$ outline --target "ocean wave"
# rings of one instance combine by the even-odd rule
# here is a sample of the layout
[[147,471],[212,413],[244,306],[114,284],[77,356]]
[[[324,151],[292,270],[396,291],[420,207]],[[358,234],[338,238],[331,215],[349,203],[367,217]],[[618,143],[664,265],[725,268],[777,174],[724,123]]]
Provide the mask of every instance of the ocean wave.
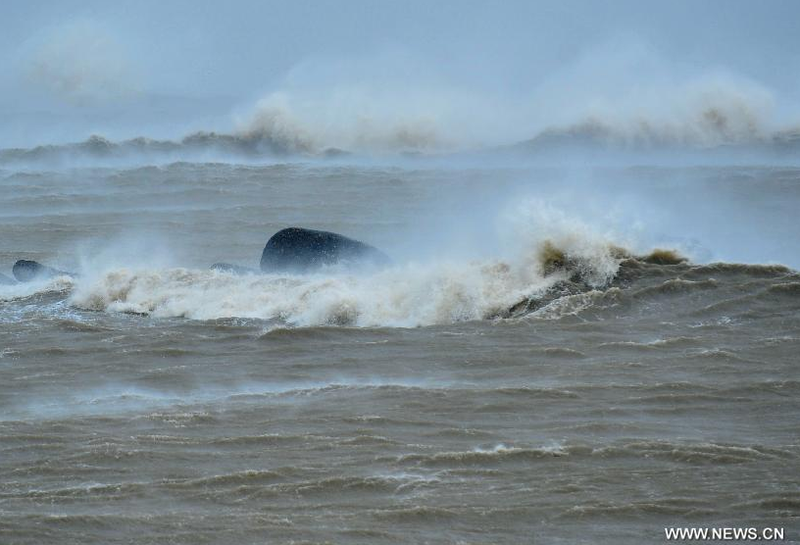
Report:
[[[143,136],[115,141],[101,135],[92,135],[83,141],[61,144],[42,145],[30,148],[14,148],[0,149],[0,165],[30,165],[57,167],[64,165],[133,164],[191,161],[210,162],[238,162],[280,160],[322,160],[339,159],[355,155],[359,157],[375,155],[377,151],[364,147],[361,139],[348,148],[321,144],[301,130],[294,134],[286,125],[269,125],[262,126],[255,125],[239,132],[198,131],[176,140],[156,139]],[[644,123],[640,133],[619,133],[614,128],[595,121],[588,121],[575,126],[546,128],[528,140],[513,145],[482,149],[483,154],[513,152],[527,156],[557,159],[563,155],[623,152],[628,153],[701,153],[705,159],[761,156],[765,154],[775,158],[797,157],[800,153],[800,128],[773,133],[748,139],[744,138],[710,144],[672,137]],[[436,139],[423,131],[409,128],[395,128],[393,135],[385,136],[381,156],[399,156],[405,159],[418,158],[464,158],[463,153],[480,150],[442,149],[429,143]]]
[[[525,156],[556,158],[562,153],[573,154],[627,152],[699,153],[704,157],[738,158],[745,151],[757,156],[794,157],[800,155],[800,124],[778,125],[772,121],[771,106],[759,90],[741,89],[737,83],[720,84],[711,82],[674,89],[675,99],[667,89],[653,93],[670,97],[621,110],[611,106],[583,109],[570,105],[571,114],[554,117],[540,116],[527,120],[520,114],[527,108],[517,105],[518,112],[506,112],[508,128],[503,136],[490,129],[497,121],[478,121],[475,111],[452,112],[448,115],[424,114],[415,111],[405,112],[397,105],[378,104],[367,115],[358,109],[330,114],[336,108],[324,98],[313,99],[313,107],[285,93],[274,93],[257,102],[247,115],[235,122],[231,130],[199,130],[174,139],[157,139],[143,134],[129,139],[112,140],[101,134],[90,135],[85,141],[0,150],[0,165],[27,164],[50,165],[116,162],[169,161],[239,161],[295,158],[326,159],[350,156],[461,157],[470,153],[520,153]],[[464,119],[477,118],[468,132],[463,130]]]
[[447,521],[455,519],[462,515],[463,510],[457,510],[449,508],[421,505],[415,505],[407,507],[397,507],[390,509],[373,510],[369,513],[378,520],[386,520],[396,523],[416,523],[436,521]]
[[409,454],[400,456],[396,461],[401,464],[411,464],[427,466],[474,465],[496,464],[511,462],[527,462],[556,457],[568,456],[574,453],[575,449],[582,450],[589,450],[583,447],[575,447],[565,448],[558,445],[534,448],[530,447],[516,447],[499,444],[490,448],[478,448],[467,451],[458,451],[442,452],[431,454]]
[[593,455],[604,457],[636,457],[662,459],[668,461],[692,464],[736,464],[760,461],[768,459],[783,458],[792,454],[783,449],[758,445],[731,445],[715,443],[681,443],[665,441],[636,441],[630,443],[599,448],[594,451]]
[[660,151],[698,151],[704,154],[714,151],[733,152],[744,150],[795,155],[800,151],[800,125],[794,120],[779,122],[774,114],[775,100],[771,91],[756,83],[720,73],[709,73],[688,80],[656,84],[647,83],[592,97],[572,109],[575,114],[564,116],[561,120],[549,123],[530,139],[517,145],[516,149],[529,153],[549,153],[567,150],[590,151],[626,151],[637,152]]
[[252,498],[276,497],[288,495],[300,497],[329,496],[337,496],[343,494],[404,494],[413,492],[417,488],[430,486],[431,479],[422,476],[402,475],[366,475],[364,476],[337,476],[293,482],[265,483],[255,482],[251,484],[242,484],[233,490],[237,495]]
[[774,459],[794,458],[793,447],[780,448],[757,445],[731,445],[707,442],[694,443],[651,440],[629,440],[603,446],[591,446],[587,444],[554,444],[540,447],[499,444],[489,447],[479,447],[471,450],[430,453],[416,453],[401,455],[396,460],[397,464],[435,467],[492,466],[515,463],[546,462],[554,458],[583,458],[588,457],[610,459],[629,458],[654,459],[686,464],[739,464]]
[[[633,257],[602,242],[557,251],[555,260],[552,244],[546,241],[539,249],[514,258],[398,264],[379,270],[347,271],[334,267],[311,274],[237,274],[225,271],[177,268],[112,268],[73,278],[61,277],[35,283],[0,286],[0,302],[8,305],[8,319],[13,319],[27,308],[23,302],[33,297],[58,297],[54,307],[59,327],[67,331],[97,332],[105,330],[83,316],[84,310],[167,318],[184,318],[212,322],[218,327],[250,330],[242,338],[258,337],[272,341],[297,339],[297,335],[318,339],[334,334],[332,328],[386,328],[432,326],[484,320],[584,320],[645,313],[654,305],[666,305],[682,314],[736,316],[744,320],[753,313],[791,313],[798,293],[797,273],[780,266],[722,264],[694,265],[682,260],[673,264],[651,263],[649,256]],[[691,345],[693,339],[682,337],[629,346],[641,350],[657,350],[676,343]],[[559,347],[542,352],[543,357],[577,358],[584,355]],[[164,348],[158,354],[178,357],[188,353]],[[607,346],[628,347],[614,342]],[[669,303],[682,300],[687,304]]]
[[[578,245],[559,250],[555,259],[550,242],[519,259],[398,265],[383,270],[354,273],[333,269],[309,275],[237,275],[223,271],[179,269],[118,269],[79,280],[70,298],[71,304],[81,309],[206,320],[235,317],[277,321],[275,326],[364,326],[413,327],[501,317],[509,314],[508,310],[523,301],[539,300],[550,292],[556,295],[562,294],[567,284],[571,290],[608,283],[614,276],[618,262],[607,245],[593,246],[581,240]],[[561,312],[578,312],[571,307]]]
[[[239,123],[241,134],[262,133],[298,144],[300,149],[343,148],[361,153],[412,152],[435,153],[470,150],[521,140],[519,136],[531,138],[516,147],[523,151],[593,150],[666,151],[727,149],[733,147],[796,153],[800,150],[800,126],[791,122],[780,124],[774,116],[776,101],[771,91],[756,82],[717,71],[671,81],[642,81],[636,86],[616,86],[608,79],[601,85],[576,85],[576,81],[553,81],[539,89],[531,89],[529,96],[539,107],[521,99],[499,104],[493,99],[450,86],[424,85],[409,92],[403,81],[391,85],[369,80],[358,86],[337,78],[322,85],[298,85],[287,82],[280,88],[261,99]],[[306,65],[305,75],[313,80],[325,68]],[[398,84],[406,90],[397,92]],[[327,90],[332,83],[335,92]]]
[[7,284],[0,284],[0,302],[5,302],[19,300],[51,292],[62,292],[70,290],[74,285],[74,279],[68,276],[59,276],[54,278],[40,279],[31,282]]
[[279,471],[249,469],[241,471],[225,474],[207,476],[190,479],[170,479],[161,483],[171,488],[191,488],[203,489],[207,487],[217,487],[249,485],[258,485],[270,483],[284,479],[291,473]]
[[550,127],[542,131],[531,139],[515,145],[512,149],[529,153],[549,153],[561,151],[669,151],[733,152],[743,150],[793,156],[800,152],[800,127],[771,131],[758,129],[748,121],[732,120],[724,112],[711,108],[700,113],[695,123],[675,126],[669,123],[659,123],[646,119],[621,123],[594,118],[590,118],[572,125]]
[[713,516],[719,513],[713,506],[704,501],[687,498],[668,498],[659,500],[616,503],[604,503],[598,502],[594,504],[574,506],[561,515],[562,518],[571,521],[576,519],[596,517],[606,519],[612,517],[637,519],[642,517],[655,515],[663,517],[692,517],[696,518]]
[[292,137],[280,131],[271,134],[266,127],[233,134],[203,131],[190,134],[179,140],[162,140],[140,137],[115,142],[100,135],[92,135],[86,141],[57,145],[45,145],[32,148],[17,148],[0,150],[0,164],[39,164],[57,166],[61,164],[127,161],[138,163],[144,158],[157,161],[206,160],[222,160],[229,157],[245,160],[296,155],[327,157],[337,154],[331,150],[318,150],[300,137]]
[[[327,327],[391,328],[444,325],[469,321],[514,319],[575,321],[649,313],[653,307],[683,300],[683,305],[669,304],[669,308],[682,313],[710,313],[763,311],[769,302],[786,302],[772,307],[771,313],[786,308],[798,293],[798,274],[784,266],[719,263],[696,265],[671,249],[656,249],[641,255],[625,249],[581,223],[537,200],[522,200],[503,212],[497,221],[497,251],[491,258],[435,258],[425,262],[401,261],[381,268],[345,269],[333,265],[309,274],[246,272],[146,266],[120,269],[119,261],[105,262],[102,255],[83,263],[81,274],[73,278],[64,276],[45,281],[0,286],[0,303],[55,291],[66,294],[59,303],[70,312],[60,324],[67,330],[96,331],[95,320],[82,319],[83,311],[123,313],[155,317],[215,321],[215,327],[240,330],[244,322],[249,329],[244,338],[297,339],[297,327],[312,337],[325,336]],[[185,353],[164,351],[163,355],[181,356]]]
[[368,122],[363,119],[354,120],[356,126],[347,137],[329,138],[323,128],[305,126],[286,109],[263,102],[258,103],[251,115],[231,131],[200,130],[176,139],[159,139],[141,135],[130,139],[112,140],[101,134],[94,134],[82,141],[59,144],[49,144],[26,148],[10,148],[0,150],[0,165],[30,164],[52,166],[117,162],[139,164],[144,160],[159,161],[210,161],[283,159],[287,158],[320,159],[342,158],[354,152],[370,154],[376,152],[401,154],[407,157],[422,152],[441,151],[435,130],[419,120],[400,120],[392,123]]

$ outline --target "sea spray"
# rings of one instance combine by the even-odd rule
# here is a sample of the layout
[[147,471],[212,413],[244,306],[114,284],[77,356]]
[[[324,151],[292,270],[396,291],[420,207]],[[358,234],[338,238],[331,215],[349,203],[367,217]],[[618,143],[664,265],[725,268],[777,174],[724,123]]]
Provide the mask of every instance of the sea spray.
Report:
[[277,319],[296,326],[335,325],[412,327],[483,319],[497,315],[522,300],[541,295],[558,282],[579,271],[589,271],[592,277],[606,273],[607,263],[601,262],[597,271],[592,263],[583,260],[575,271],[562,270],[544,274],[542,265],[532,266],[529,260],[516,262],[490,261],[418,263],[409,263],[366,274],[356,274],[334,271],[305,275],[238,275],[210,270],[168,269],[118,269],[79,283],[70,301],[76,307],[94,310],[148,314],[159,317],[184,317],[203,320],[227,317]]

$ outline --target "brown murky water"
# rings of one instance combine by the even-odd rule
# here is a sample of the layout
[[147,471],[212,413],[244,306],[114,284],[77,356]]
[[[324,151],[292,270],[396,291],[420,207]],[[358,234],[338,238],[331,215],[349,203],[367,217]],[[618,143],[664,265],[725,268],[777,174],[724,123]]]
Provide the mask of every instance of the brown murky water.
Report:
[[[4,170],[0,179],[0,259],[7,273],[16,258],[36,259],[82,275],[0,287],[0,543],[662,543],[666,526],[785,527],[787,540],[800,540],[800,283],[796,211],[800,202],[800,171],[789,169],[621,169],[577,174],[545,169],[477,169],[324,165],[241,166],[181,163],[157,167]],[[255,266],[267,236],[288,224],[335,230],[376,244],[396,259],[388,270],[330,270],[309,276],[238,276],[206,270],[216,260]],[[659,264],[622,258],[610,245],[641,251],[671,243],[694,258],[694,263]],[[573,270],[549,273],[540,261],[545,240],[568,256]],[[585,281],[581,290],[562,291],[565,278],[577,270]],[[502,313],[520,300],[530,301],[523,312]]]

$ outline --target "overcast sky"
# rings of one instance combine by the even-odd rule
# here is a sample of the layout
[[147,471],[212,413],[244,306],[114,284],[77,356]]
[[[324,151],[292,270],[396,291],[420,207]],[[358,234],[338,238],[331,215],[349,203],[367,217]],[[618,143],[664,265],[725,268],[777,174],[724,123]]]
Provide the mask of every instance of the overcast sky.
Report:
[[[114,136],[133,135],[149,126],[132,127],[153,111],[152,131],[170,132],[158,118],[169,108],[172,132],[196,129],[205,122],[225,128],[265,96],[287,92],[297,104],[319,103],[326,87],[337,88],[340,97],[356,86],[366,102],[383,93],[385,105],[398,97],[386,98],[388,86],[421,102],[460,102],[467,105],[536,102],[546,109],[542,88],[555,89],[565,81],[581,87],[592,86],[613,94],[617,85],[625,88],[719,72],[747,81],[770,95],[779,108],[793,106],[800,79],[800,1],[620,1],[616,2],[458,1],[297,0],[285,1],[63,1],[46,2],[5,0],[0,20],[0,48],[4,69],[0,75],[1,112],[16,133],[3,132],[0,145],[20,139],[19,145],[82,137],[87,130],[99,130]],[[41,121],[51,111],[60,121]],[[593,77],[575,79],[576,70]],[[46,126],[51,135],[36,132]],[[455,89],[457,98],[446,97]]]

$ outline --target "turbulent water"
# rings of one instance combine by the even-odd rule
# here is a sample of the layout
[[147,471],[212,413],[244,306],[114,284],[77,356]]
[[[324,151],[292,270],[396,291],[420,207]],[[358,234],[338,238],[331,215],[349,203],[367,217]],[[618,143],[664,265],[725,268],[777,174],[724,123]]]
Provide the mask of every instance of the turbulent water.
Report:
[[[0,269],[7,277],[16,258],[33,259],[79,274],[0,286],[0,543],[647,543],[664,541],[664,526],[785,528],[787,540],[800,540],[800,279],[796,213],[800,204],[800,170],[788,167],[620,168],[477,168],[410,159],[391,166],[341,161],[275,164],[179,163],[150,166],[5,165],[0,174]],[[208,269],[217,260],[255,267],[268,236],[289,225],[337,231],[379,247],[394,259],[389,267],[358,270],[330,268],[308,275],[237,275]]]

